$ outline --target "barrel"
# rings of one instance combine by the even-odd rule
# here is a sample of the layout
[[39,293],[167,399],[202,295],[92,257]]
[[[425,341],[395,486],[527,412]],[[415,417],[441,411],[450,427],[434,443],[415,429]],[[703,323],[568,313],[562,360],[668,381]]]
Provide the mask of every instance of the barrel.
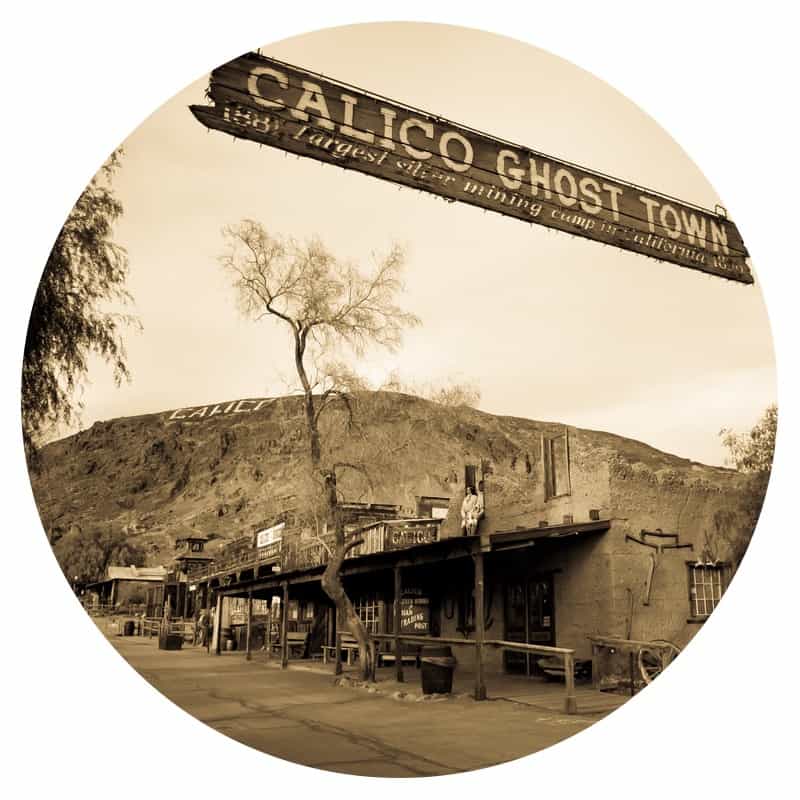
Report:
[[178,650],[182,649],[183,637],[179,634],[175,634],[162,632],[159,636],[158,644],[159,649],[170,650]]
[[423,694],[446,694],[452,691],[453,674],[456,662],[450,646],[442,645],[422,646],[420,657],[421,663],[421,680]]
[[129,620],[124,623],[123,636],[133,636],[135,633],[135,621]]

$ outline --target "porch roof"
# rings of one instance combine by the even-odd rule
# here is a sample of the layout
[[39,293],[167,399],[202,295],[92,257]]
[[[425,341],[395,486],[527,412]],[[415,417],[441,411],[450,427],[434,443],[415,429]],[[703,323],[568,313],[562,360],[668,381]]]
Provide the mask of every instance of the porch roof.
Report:
[[611,520],[598,520],[580,523],[567,523],[530,528],[523,528],[498,532],[490,535],[491,547],[492,551],[506,550],[528,545],[541,540],[560,540],[571,537],[589,534],[603,533],[609,530],[611,524]]
[[[467,557],[482,550],[487,554],[523,547],[529,547],[536,543],[564,541],[590,534],[605,533],[611,526],[611,520],[599,520],[582,523],[562,524],[494,533],[483,537],[479,535],[450,537],[425,544],[361,556],[342,565],[342,576],[348,576],[390,569],[396,566],[411,566],[436,563]],[[277,588],[284,581],[294,584],[320,580],[326,566],[320,565],[311,568],[276,573],[271,575],[221,586],[219,590],[224,594],[236,594],[248,589]]]

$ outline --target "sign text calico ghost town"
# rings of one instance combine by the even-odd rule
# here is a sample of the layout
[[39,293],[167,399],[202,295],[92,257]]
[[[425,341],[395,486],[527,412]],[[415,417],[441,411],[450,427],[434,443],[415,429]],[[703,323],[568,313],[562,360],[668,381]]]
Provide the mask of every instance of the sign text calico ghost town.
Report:
[[747,252],[736,226],[727,218],[676,199],[538,153],[272,59],[250,52],[212,71],[209,92],[214,106],[191,106],[192,113],[207,127],[421,190],[611,245],[744,283],[753,283]]

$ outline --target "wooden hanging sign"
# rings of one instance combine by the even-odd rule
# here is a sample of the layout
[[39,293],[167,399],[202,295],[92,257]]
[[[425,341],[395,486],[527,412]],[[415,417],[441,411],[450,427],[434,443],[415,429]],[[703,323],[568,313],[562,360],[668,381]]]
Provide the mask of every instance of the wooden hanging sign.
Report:
[[196,118],[208,128],[420,190],[629,251],[747,284],[753,283],[747,250],[734,223],[723,215],[531,150],[306,70],[250,52],[212,71],[208,93],[213,105],[189,107]]

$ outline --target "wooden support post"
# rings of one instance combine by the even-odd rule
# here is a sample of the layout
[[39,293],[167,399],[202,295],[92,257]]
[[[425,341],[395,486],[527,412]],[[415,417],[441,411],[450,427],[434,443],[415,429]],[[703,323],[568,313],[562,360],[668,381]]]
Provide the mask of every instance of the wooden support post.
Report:
[[288,640],[287,636],[288,616],[289,590],[288,581],[283,581],[283,593],[281,603],[281,627],[280,631],[281,639],[281,668],[285,670],[288,666]]
[[206,629],[204,633],[207,653],[210,653],[210,649],[212,636],[211,629],[211,596],[212,598],[210,587],[208,587],[206,597],[206,610],[207,616]]
[[341,634],[338,630],[335,635],[335,675],[342,675],[341,650]]
[[216,607],[214,619],[214,626],[212,636],[212,640],[216,656],[221,654],[221,650],[222,607],[224,598],[222,594],[218,594],[216,600]]
[[577,705],[575,693],[574,670],[574,659],[572,653],[564,654],[565,684],[566,688],[565,703],[565,713],[570,714],[577,714]]
[[189,586],[188,575],[186,581],[184,588],[183,618],[185,621],[188,616]]
[[484,665],[483,661],[484,651],[484,628],[485,622],[484,599],[484,557],[482,552],[478,552],[473,555],[474,565],[475,629],[476,664],[475,691],[475,700],[486,700],[486,690],[484,676]]
[[634,668],[634,654],[632,649],[629,654],[629,666],[630,688],[630,697],[633,697],[635,693]]
[[266,628],[265,633],[265,638],[266,660],[270,662],[272,654],[272,636],[273,624],[272,620],[273,596],[270,595],[268,603]]
[[251,622],[252,614],[252,591],[248,589],[247,602],[246,633],[246,660],[251,660],[251,630],[252,620]]
[[402,645],[399,637],[401,632],[401,613],[402,583],[401,568],[398,566],[394,566],[394,598],[393,617],[394,649],[395,658],[396,678],[397,682],[404,682],[403,663],[401,649]]
[[369,672],[367,678],[370,682],[375,683],[376,679],[377,651],[377,643],[375,639],[370,638],[369,642],[370,664]]

